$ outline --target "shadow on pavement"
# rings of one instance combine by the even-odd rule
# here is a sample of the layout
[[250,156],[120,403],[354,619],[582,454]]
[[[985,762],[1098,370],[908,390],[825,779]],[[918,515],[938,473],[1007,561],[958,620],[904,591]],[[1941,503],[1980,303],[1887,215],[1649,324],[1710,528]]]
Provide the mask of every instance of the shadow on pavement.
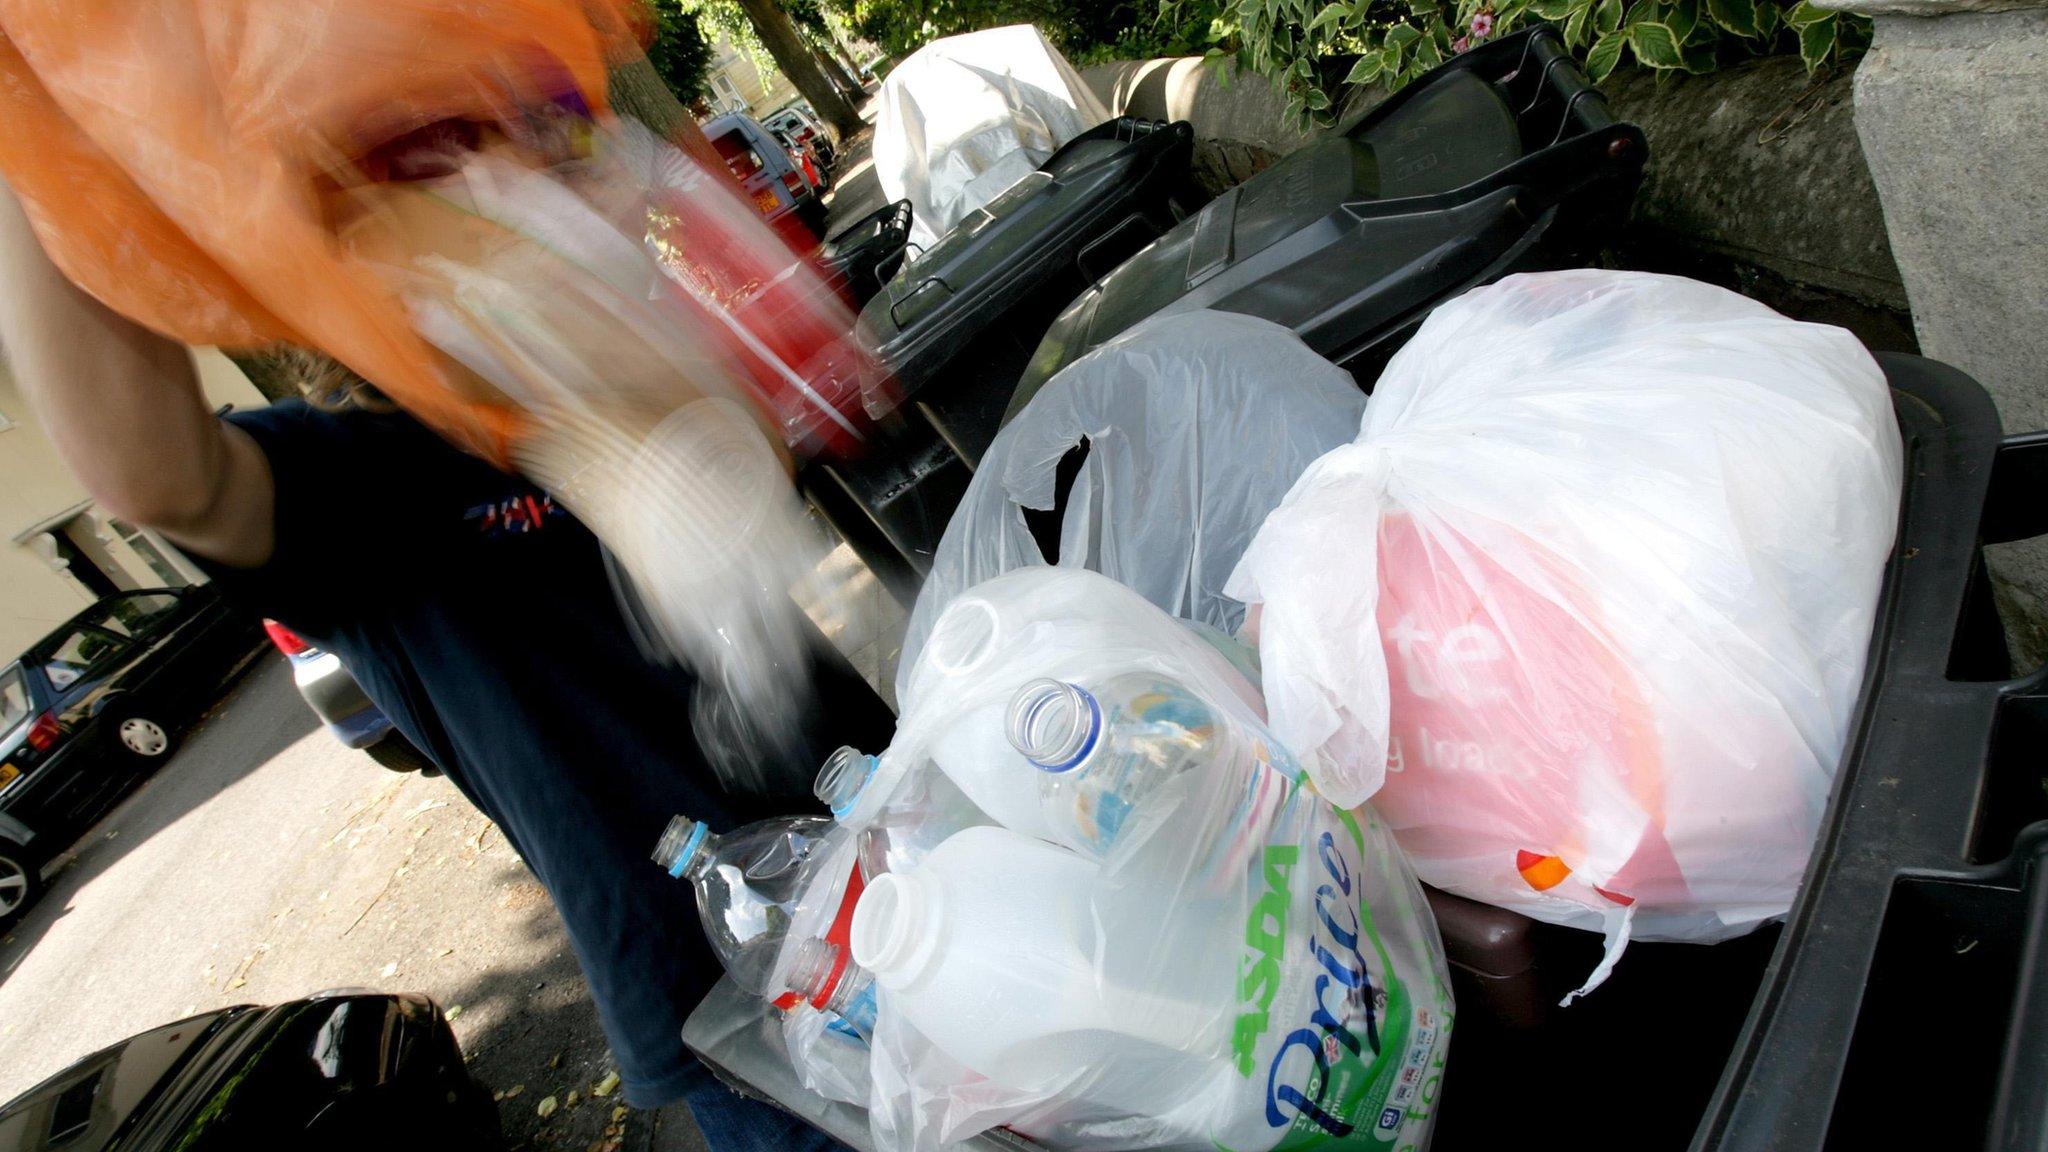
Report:
[[[520,929],[527,940],[543,944],[547,960],[540,963],[496,968],[439,993],[444,1010],[461,1005],[458,1027],[472,1077],[495,1094],[508,1149],[532,1152],[597,1149],[624,1152],[697,1152],[706,1148],[685,1107],[679,1105],[653,1113],[626,1110],[617,1090],[604,1097],[594,1095],[613,1067],[595,1008],[560,921],[551,911],[531,918]],[[546,902],[545,893],[522,864],[507,864],[493,878],[502,887]],[[556,1102],[547,1117],[539,1115],[545,1100]]]
[[[224,686],[220,699],[183,733],[177,751],[46,867],[46,890],[42,897],[0,941],[0,985],[50,929],[69,913],[73,895],[153,836],[173,825],[224,789],[233,785],[318,727],[318,721],[297,693],[286,662],[266,649]],[[275,719],[263,725],[224,725],[213,722],[230,706]]]
[[828,195],[827,237],[834,235],[849,224],[881,207],[886,201],[871,161],[872,129],[865,129],[843,142],[832,172],[833,186]]

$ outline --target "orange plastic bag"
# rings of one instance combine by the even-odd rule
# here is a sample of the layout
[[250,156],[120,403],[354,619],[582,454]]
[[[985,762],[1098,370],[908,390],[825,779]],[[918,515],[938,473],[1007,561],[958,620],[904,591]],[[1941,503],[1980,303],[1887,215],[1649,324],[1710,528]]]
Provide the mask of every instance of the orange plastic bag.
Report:
[[451,440],[542,485],[607,544],[638,636],[698,673],[695,726],[713,766],[736,788],[760,790],[767,764],[788,763],[808,708],[806,633],[789,590],[808,577],[812,536],[788,472],[794,455],[859,450],[870,378],[844,305],[739,195],[717,153],[686,118],[666,138],[606,107],[608,77],[640,59],[632,0],[0,0],[0,167],[60,268],[107,305],[179,341],[235,345],[287,341],[317,348],[346,364]]
[[565,105],[596,114],[606,110],[606,68],[639,52],[629,0],[63,0],[0,0],[0,173],[20,198],[46,249],[68,277],[111,308],[181,342],[242,346],[288,341],[319,348],[364,376],[452,439],[502,465],[521,420],[516,410],[455,376],[414,332],[395,294],[336,240],[336,209],[366,176],[363,160],[382,144],[441,121],[472,121],[509,127],[533,109]]

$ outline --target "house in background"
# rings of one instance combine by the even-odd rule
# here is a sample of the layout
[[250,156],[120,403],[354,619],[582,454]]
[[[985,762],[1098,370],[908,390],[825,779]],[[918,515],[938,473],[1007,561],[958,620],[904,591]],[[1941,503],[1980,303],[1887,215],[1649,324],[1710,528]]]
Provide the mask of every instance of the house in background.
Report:
[[720,34],[714,45],[709,75],[710,95],[707,99],[712,113],[745,112],[758,121],[800,98],[798,91],[782,72],[769,63],[765,71],[746,53],[739,50],[726,35]]
[[[6,662],[94,600],[125,589],[186,585],[206,579],[194,564],[156,533],[130,524],[95,507],[85,489],[75,480],[30,412],[4,360],[0,356],[0,663]],[[237,368],[215,349],[194,350],[206,398],[215,406],[255,407],[267,403]]]

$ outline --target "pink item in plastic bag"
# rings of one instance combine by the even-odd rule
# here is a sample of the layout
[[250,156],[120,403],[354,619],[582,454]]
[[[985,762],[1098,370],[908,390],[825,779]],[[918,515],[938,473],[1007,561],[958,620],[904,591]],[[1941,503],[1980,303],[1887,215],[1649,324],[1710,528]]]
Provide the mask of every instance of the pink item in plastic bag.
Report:
[[1380,376],[1356,439],[1313,462],[1263,525],[1225,589],[1248,605],[1247,631],[1258,643],[1271,726],[1325,795],[1342,804],[1372,798],[1427,884],[1550,922],[1602,932],[1608,949],[1582,992],[1603,980],[1631,937],[1707,942],[1729,938],[1785,913],[1797,889],[1850,724],[1897,517],[1903,452],[1882,371],[1846,331],[1792,321],[1728,291],[1672,277],[1585,270],[1511,277],[1440,306]]
[[[1564,582],[1566,605],[1533,593],[1484,551],[1463,548],[1456,535],[1425,536],[1407,515],[1393,514],[1380,523],[1380,628],[1389,674],[1390,730],[1386,782],[1374,799],[1410,850],[1472,875],[1469,886],[1528,888],[1521,903],[1551,903],[1564,915],[1605,904],[1620,916],[1643,893],[1663,903],[1684,901],[1687,882],[1664,838],[1664,772],[1650,708],[1585,604]],[[1540,553],[1523,541],[1525,560],[1541,564]]]

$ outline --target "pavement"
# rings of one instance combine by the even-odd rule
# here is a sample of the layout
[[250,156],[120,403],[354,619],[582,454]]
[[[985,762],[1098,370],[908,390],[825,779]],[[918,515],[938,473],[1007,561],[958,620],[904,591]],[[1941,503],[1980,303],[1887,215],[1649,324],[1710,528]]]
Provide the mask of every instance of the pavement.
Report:
[[266,653],[188,737],[170,761],[86,835],[57,867],[45,896],[0,943],[0,1099],[10,1098],[81,1056],[163,1022],[226,1005],[275,1002],[337,987],[426,992],[449,1011],[476,1080],[497,1092],[507,1141],[515,1148],[676,1152],[704,1147],[685,1111],[613,1114],[619,1100],[592,1097],[611,1067],[594,1009],[550,900],[496,830],[443,779],[391,773],[330,739],[295,692],[283,658]]
[[848,224],[877,209],[887,202],[874,171],[870,154],[873,131],[868,127],[841,144],[833,175],[833,187],[824,195],[828,209],[827,236],[835,234]]

